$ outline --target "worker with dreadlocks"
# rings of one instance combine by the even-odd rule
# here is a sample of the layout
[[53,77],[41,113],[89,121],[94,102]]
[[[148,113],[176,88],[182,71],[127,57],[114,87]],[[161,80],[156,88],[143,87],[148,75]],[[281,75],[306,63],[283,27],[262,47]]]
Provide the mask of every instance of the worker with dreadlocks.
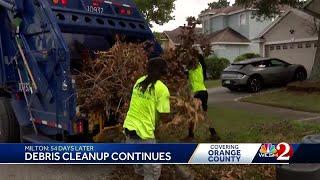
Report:
[[[154,132],[155,132],[156,125],[158,120],[161,120],[165,122],[169,122],[170,105],[170,101],[169,99],[170,95],[169,91],[167,87],[160,79],[167,73],[167,65],[164,59],[158,58],[149,59],[147,71],[147,75],[144,76],[137,80],[136,84],[134,86],[133,90],[129,109],[123,126],[125,131],[126,139],[126,143],[156,143],[155,136]],[[144,179],[159,179],[161,172],[161,165],[135,165],[135,172],[140,175],[144,176]]]
[[[188,77],[192,92],[194,93],[194,98],[199,99],[201,102],[202,108],[205,113],[207,112],[208,106],[207,104],[208,100],[208,94],[207,89],[205,85],[205,80],[206,74],[204,73],[205,65],[203,58],[203,57],[200,53],[198,57],[200,59],[197,61],[190,61],[188,65],[187,64],[188,72]],[[188,137],[186,139],[190,140],[194,138],[194,131],[195,125],[192,121],[189,125]],[[209,125],[209,130],[211,137],[210,136],[211,139],[216,141],[220,139],[215,129]]]

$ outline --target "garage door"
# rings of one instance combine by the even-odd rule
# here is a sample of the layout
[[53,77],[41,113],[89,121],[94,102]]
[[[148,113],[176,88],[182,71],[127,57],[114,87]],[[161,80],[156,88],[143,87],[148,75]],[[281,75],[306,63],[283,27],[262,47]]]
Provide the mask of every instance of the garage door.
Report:
[[316,42],[304,42],[302,43],[297,43],[283,44],[267,45],[266,48],[266,56],[269,57],[273,57],[281,59],[286,61],[292,64],[300,64],[304,66],[307,69],[309,76],[312,69],[317,47],[316,46]]

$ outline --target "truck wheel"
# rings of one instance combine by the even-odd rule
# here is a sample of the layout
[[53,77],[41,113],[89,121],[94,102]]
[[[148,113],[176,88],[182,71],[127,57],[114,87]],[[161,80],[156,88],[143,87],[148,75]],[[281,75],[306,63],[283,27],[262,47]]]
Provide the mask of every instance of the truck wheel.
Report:
[[14,113],[10,103],[9,98],[4,97],[0,97],[0,143],[15,142],[20,142],[20,134],[19,125],[17,121]]

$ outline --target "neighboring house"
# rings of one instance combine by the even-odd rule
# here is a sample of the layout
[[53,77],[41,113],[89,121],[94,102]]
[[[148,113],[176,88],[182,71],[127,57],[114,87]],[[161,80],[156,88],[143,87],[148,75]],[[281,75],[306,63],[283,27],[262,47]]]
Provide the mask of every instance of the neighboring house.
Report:
[[[181,40],[180,36],[182,32],[183,28],[183,26],[181,26],[171,31],[165,31],[161,34],[163,34],[163,39],[161,41],[161,45],[163,49],[173,49],[177,46],[181,44]],[[197,34],[201,34],[202,32],[202,28],[196,28],[196,32]]]
[[173,41],[170,40],[164,33],[160,33],[159,38],[157,40],[159,41],[162,48],[163,49],[170,49],[174,47],[174,45]]
[[306,13],[302,11],[295,9],[290,9],[284,13],[277,19],[258,36],[261,44],[261,54],[266,57],[273,57],[281,59],[293,64],[300,64],[304,65],[307,70],[308,74],[310,75],[314,61],[317,46],[317,42],[318,38],[315,29],[315,22],[313,17]]
[[252,41],[257,37],[258,33],[259,34],[268,26],[272,23],[272,19],[268,20],[260,21],[253,17],[255,10],[248,8],[244,8],[240,6],[232,6],[227,8],[217,9],[213,9],[207,10],[203,12],[199,15],[202,25],[203,33],[208,34],[215,38],[209,39],[213,45],[213,49],[216,56],[224,57],[232,61],[238,56],[242,54],[251,52],[256,53],[260,52],[260,46],[259,42]]
[[320,19],[320,0],[309,0],[306,4],[304,8],[304,11],[311,15]]

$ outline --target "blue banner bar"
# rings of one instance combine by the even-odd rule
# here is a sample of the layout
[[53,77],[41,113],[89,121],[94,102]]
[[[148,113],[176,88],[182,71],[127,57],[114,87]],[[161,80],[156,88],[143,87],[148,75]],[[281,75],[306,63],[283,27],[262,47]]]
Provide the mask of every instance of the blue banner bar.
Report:
[[320,163],[320,144],[290,144],[286,143],[272,144],[268,143],[262,144],[254,143],[256,144],[0,144],[0,164],[279,164],[302,163]]
[[105,164],[119,164],[156,163],[166,164],[171,163],[187,163],[192,155],[197,145],[195,144],[0,144],[0,163],[4,164],[9,163],[32,163],[48,164],[53,163],[76,164],[81,163],[86,164],[90,163],[94,164],[98,163]]

